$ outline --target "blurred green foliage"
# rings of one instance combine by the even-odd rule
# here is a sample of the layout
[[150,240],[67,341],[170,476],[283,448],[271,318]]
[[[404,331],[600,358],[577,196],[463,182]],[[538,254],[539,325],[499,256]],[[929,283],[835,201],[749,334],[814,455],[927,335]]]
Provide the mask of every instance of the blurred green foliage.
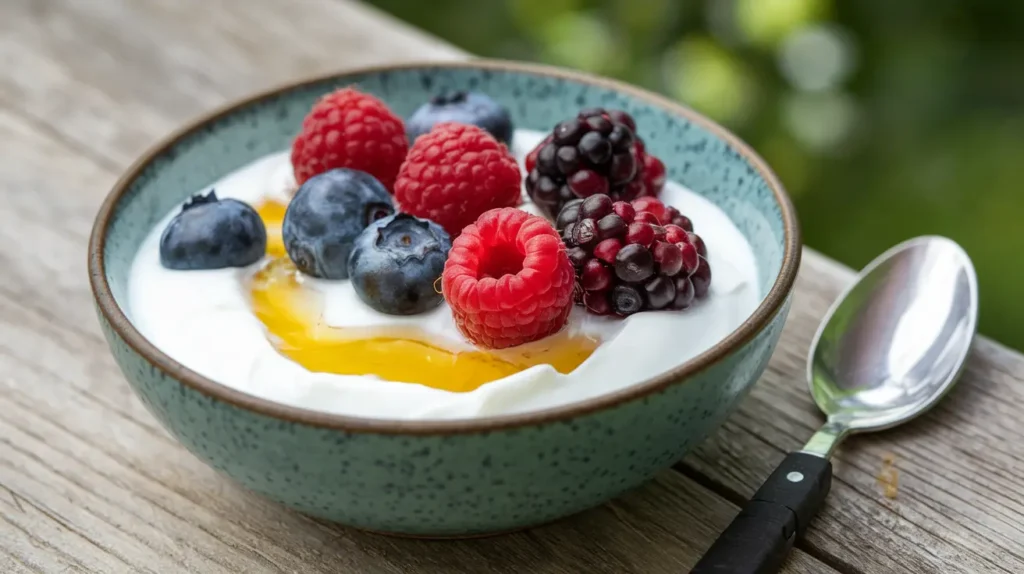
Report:
[[725,124],[750,143],[775,167],[797,204],[807,244],[856,268],[893,244],[918,234],[943,234],[960,242],[974,258],[981,282],[982,332],[1018,349],[1024,348],[1024,298],[1018,294],[1024,278],[1024,70],[1024,2],[1011,0],[499,0],[371,0],[380,7],[471,52],[484,56],[541,61],[616,77],[673,96]]

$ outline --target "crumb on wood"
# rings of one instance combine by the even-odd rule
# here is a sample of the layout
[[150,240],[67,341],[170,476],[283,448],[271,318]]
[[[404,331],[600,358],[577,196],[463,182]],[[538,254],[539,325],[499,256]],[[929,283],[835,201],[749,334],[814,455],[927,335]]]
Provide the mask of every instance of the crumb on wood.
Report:
[[893,499],[897,497],[898,493],[899,471],[895,466],[896,458],[895,454],[888,452],[882,455],[882,462],[881,469],[876,478],[879,485],[883,489],[883,494],[886,498]]

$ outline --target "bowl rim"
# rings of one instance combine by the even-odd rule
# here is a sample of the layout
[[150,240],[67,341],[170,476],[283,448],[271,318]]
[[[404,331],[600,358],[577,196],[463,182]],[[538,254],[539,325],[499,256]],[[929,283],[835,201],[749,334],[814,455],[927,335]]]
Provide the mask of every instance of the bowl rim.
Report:
[[[801,257],[801,237],[794,207],[781,183],[763,159],[747,144],[724,127],[683,105],[650,91],[615,80],[577,71],[540,64],[481,58],[450,61],[412,61],[347,69],[287,82],[225,104],[194,119],[153,145],[127,169],[115,184],[98,211],[90,237],[88,249],[88,268],[90,284],[99,311],[115,333],[142,358],[180,383],[209,397],[258,414],[294,423],[349,432],[394,435],[444,435],[481,433],[565,421],[653,394],[715,365],[757,335],[782,308],[794,285]],[[780,209],[784,231],[784,251],[781,267],[769,292],[750,316],[733,331],[710,348],[673,369],[619,390],[573,403],[520,413],[461,419],[405,420],[361,417],[323,412],[276,402],[238,390],[205,377],[177,362],[148,341],[131,323],[114,298],[105,274],[104,248],[108,229],[119,201],[142,172],[152,161],[204,126],[257,102],[297,89],[349,76],[437,68],[501,71],[561,79],[617,91],[698,125],[725,142],[754,168],[769,186]]]

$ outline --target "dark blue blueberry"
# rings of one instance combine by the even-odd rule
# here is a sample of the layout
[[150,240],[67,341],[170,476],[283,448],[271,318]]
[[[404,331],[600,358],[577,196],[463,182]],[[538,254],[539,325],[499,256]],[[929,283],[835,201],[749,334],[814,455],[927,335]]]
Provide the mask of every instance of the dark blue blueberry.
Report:
[[427,311],[439,305],[443,299],[434,286],[442,273],[451,243],[449,235],[437,223],[401,213],[371,223],[357,239],[348,262],[348,272],[356,292],[365,303],[380,312],[395,315],[412,315]]
[[184,204],[180,213],[175,216],[163,232],[160,241],[160,261],[165,268],[177,270],[197,270],[247,266],[260,260],[265,255],[267,240],[265,227],[257,212],[246,203],[233,199],[218,199],[212,190],[206,195],[197,194]]
[[499,141],[510,146],[513,133],[513,127],[508,110],[486,95],[478,92],[468,92],[460,91],[449,94],[437,96],[416,110],[406,123],[406,130],[411,144],[420,135],[429,132],[434,125],[444,122],[455,122],[475,125],[487,131]]
[[364,172],[340,167],[323,173],[308,179],[298,190],[288,206],[282,225],[283,239],[287,253],[299,270],[311,276],[328,279],[348,279],[347,264],[354,240],[369,224],[394,213],[392,199],[385,187],[374,177]]

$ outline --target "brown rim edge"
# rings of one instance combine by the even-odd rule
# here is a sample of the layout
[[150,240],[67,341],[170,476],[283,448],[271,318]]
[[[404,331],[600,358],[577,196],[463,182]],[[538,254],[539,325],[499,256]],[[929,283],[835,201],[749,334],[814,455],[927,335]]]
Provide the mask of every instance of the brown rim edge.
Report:
[[[725,128],[684,106],[657,94],[614,80],[544,65],[497,60],[472,59],[463,61],[424,61],[365,67],[326,74],[285,84],[227,104],[194,120],[154,145],[127,170],[101,205],[90,236],[88,262],[90,285],[100,311],[116,333],[133,349],[151,364],[192,389],[237,407],[274,418],[318,427],[355,432],[405,435],[478,433],[554,422],[573,418],[657,392],[683,378],[691,376],[715,364],[760,332],[782,307],[794,284],[801,257],[800,230],[791,201],[778,179],[764,161],[745,143]],[[780,207],[784,229],[784,251],[781,269],[769,293],[751,315],[736,329],[709,349],[673,370],[623,389],[576,403],[525,413],[468,419],[416,421],[366,418],[320,412],[278,403],[239,391],[204,377],[173,360],[148,341],[135,329],[114,299],[105,275],[104,251],[106,234],[115,206],[131,184],[151,161],[203,125],[233,113],[236,109],[287,91],[350,75],[421,69],[422,68],[477,68],[559,78],[622,92],[698,124],[727,143],[750,163],[770,186]]]

